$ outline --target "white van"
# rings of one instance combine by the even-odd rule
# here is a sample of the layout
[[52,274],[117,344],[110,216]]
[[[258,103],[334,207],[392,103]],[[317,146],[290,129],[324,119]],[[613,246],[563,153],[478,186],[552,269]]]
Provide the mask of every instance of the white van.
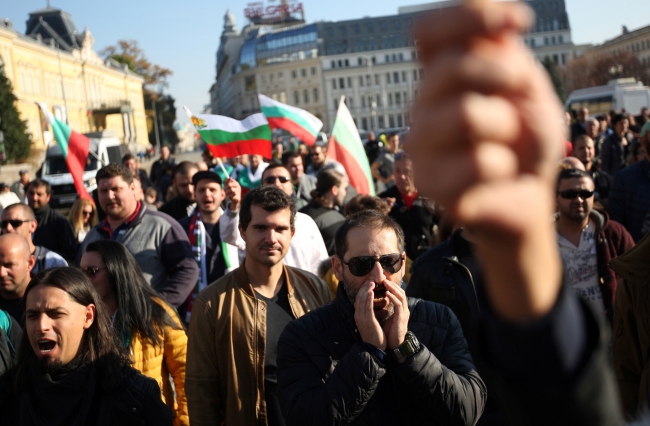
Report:
[[[60,148],[55,140],[47,148],[46,157],[42,167],[41,178],[50,183],[52,190],[50,205],[54,208],[70,206],[79,196],[74,186],[72,175],[70,174]],[[112,163],[120,164],[123,155],[128,152],[126,145],[122,144],[112,131],[104,131],[84,134],[90,139],[90,152],[87,158],[83,179],[88,192],[91,193],[98,187],[95,178],[97,171],[107,164]]]
[[607,85],[575,90],[570,94],[565,103],[565,109],[568,111],[572,110],[576,112],[585,107],[587,107],[591,116],[598,114],[605,114],[612,110],[620,113],[623,109],[628,113],[638,115],[642,107],[650,107],[650,88],[637,81],[633,78],[619,78],[621,79],[610,80]]

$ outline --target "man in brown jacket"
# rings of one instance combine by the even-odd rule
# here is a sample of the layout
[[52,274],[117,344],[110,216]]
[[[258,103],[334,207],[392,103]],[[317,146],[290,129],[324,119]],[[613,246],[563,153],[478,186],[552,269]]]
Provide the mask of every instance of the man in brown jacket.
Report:
[[185,387],[192,426],[228,424],[271,426],[284,424],[280,411],[276,390],[276,352],[279,335],[290,321],[330,301],[331,296],[324,282],[314,275],[301,269],[285,266],[282,261],[289,249],[294,231],[295,208],[293,200],[276,186],[264,185],[250,192],[242,201],[240,212],[240,233],[246,244],[246,260],[238,269],[224,276],[203,290],[194,302],[189,332]]
[[610,266],[621,278],[618,284],[614,312],[612,353],[614,370],[617,379],[621,400],[626,417],[633,418],[642,413],[650,407],[650,264],[648,260],[650,256],[650,235],[646,235],[635,247],[626,253],[610,262]]

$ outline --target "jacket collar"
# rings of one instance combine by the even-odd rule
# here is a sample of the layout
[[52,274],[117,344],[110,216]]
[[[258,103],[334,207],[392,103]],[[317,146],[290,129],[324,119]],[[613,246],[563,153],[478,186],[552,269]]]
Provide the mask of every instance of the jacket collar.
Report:
[[354,305],[350,300],[346,291],[343,281],[338,284],[336,296],[334,300],[334,303],[345,324],[352,329],[357,329],[356,323],[354,319]]
[[[248,276],[247,272],[245,268],[245,259],[235,271],[235,279],[236,285],[240,288],[252,298],[256,298],[255,292]],[[293,290],[293,287],[291,283],[290,276],[287,266],[283,264],[283,274],[285,281],[284,281],[287,286],[287,290],[288,294],[292,294]]]
[[104,220],[98,223],[95,227],[97,230],[108,235],[108,236],[112,238],[113,233],[121,229],[127,229],[140,223],[144,215],[147,208],[145,203],[139,201],[136,206],[136,208],[132,215],[128,218],[113,231],[112,231],[108,222],[108,218],[104,218]]
[[[605,212],[600,212],[594,209],[593,208],[589,215],[590,220],[593,221],[596,227],[596,235],[602,231],[609,220],[609,215]],[[559,213],[554,213],[554,221],[559,221]]]

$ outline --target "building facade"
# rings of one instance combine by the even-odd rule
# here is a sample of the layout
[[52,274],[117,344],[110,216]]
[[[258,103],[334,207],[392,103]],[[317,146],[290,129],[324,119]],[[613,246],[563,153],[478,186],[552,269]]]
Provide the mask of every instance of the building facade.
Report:
[[63,11],[49,8],[31,13],[27,22],[26,35],[15,30],[9,20],[0,21],[0,59],[5,73],[13,85],[14,93],[18,99],[17,107],[22,119],[26,121],[34,148],[43,150],[54,137],[36,102],[43,103],[60,119],[67,122],[73,130],[81,133],[103,130],[113,131],[120,139],[134,150],[137,145],[149,146],[142,87],[143,78],[113,60],[103,61],[93,49],[94,38],[87,28],[79,34],[70,15]]
[[585,55],[591,55],[596,56],[606,54],[612,54],[619,53],[623,51],[627,51],[635,55],[644,66],[650,68],[650,25],[631,31],[629,31],[624,25],[622,34],[599,45],[593,47],[584,52]]
[[[417,60],[417,49],[412,30],[414,22],[422,12],[451,7],[455,2],[444,1],[414,6],[401,7],[397,15],[346,20],[276,26],[255,25],[252,21],[241,32],[237,31],[232,14],[227,13],[217,57],[217,79],[210,91],[212,113],[240,119],[259,111],[256,94],[261,93],[281,102],[305,109],[324,121],[324,132],[331,131],[341,97],[345,96],[345,101],[359,129],[374,130],[408,126],[410,122],[409,109],[417,94],[418,83],[423,77],[423,72]],[[537,12],[537,20],[530,32],[522,38],[540,60],[549,57],[562,66],[573,58],[573,46],[568,18],[563,0],[531,0],[527,3]]]

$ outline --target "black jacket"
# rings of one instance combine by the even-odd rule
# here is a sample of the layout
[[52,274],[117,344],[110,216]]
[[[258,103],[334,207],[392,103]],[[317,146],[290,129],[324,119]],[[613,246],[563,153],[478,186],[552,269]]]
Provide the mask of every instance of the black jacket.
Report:
[[470,257],[459,248],[469,244],[462,237],[459,230],[452,234],[451,238],[427,251],[414,262],[411,268],[411,276],[406,291],[407,296],[431,301],[445,305],[452,310],[460,322],[464,335],[468,342],[470,353],[474,351],[475,346],[473,329],[474,323],[480,317],[483,300],[479,298],[479,292],[482,296],[482,289],[476,287],[480,285],[480,275],[471,273],[469,266],[460,261],[459,257],[466,259]]
[[423,197],[419,196],[415,199],[410,209],[405,204],[397,187],[393,186],[379,195],[382,199],[389,197],[397,199],[389,214],[403,229],[405,236],[405,250],[408,257],[414,261],[422,254],[434,244],[433,228],[436,223],[434,212],[431,201]]
[[[160,389],[156,381],[141,374],[136,370],[130,367],[123,367],[123,379],[121,384],[111,392],[103,393],[96,392],[91,410],[96,414],[97,421],[87,426],[172,426],[172,414],[168,407],[162,402]],[[21,406],[22,396],[29,391],[24,384],[20,385],[22,390],[18,393],[14,392],[15,368],[0,379],[0,425],[31,425],[25,421],[25,413],[21,413]],[[98,381],[99,386],[102,381]]]
[[171,158],[165,161],[160,158],[154,162],[151,167],[150,176],[151,180],[155,185],[160,186],[160,182],[165,173],[164,169],[166,164],[175,165],[175,159]]
[[178,221],[189,216],[187,210],[188,206],[194,203],[194,202],[184,197],[176,196],[164,204],[159,208],[159,211],[165,213],[173,218]]
[[288,324],[278,341],[278,394],[283,415],[287,425],[391,424],[398,425],[473,425],[482,413],[486,396],[485,387],[475,368],[457,319],[449,309],[441,305],[416,299],[409,299],[409,330],[414,333],[422,345],[422,349],[401,365],[393,361],[382,362],[377,355],[378,349],[362,341],[355,324],[354,309],[345,292],[344,285],[339,285],[336,300]]
[[38,225],[36,230],[33,235],[33,243],[37,246],[42,246],[60,255],[71,264],[74,262],[78,246],[78,242],[73,229],[69,221],[62,215],[54,210],[48,205],[38,210],[34,210],[34,212]]

